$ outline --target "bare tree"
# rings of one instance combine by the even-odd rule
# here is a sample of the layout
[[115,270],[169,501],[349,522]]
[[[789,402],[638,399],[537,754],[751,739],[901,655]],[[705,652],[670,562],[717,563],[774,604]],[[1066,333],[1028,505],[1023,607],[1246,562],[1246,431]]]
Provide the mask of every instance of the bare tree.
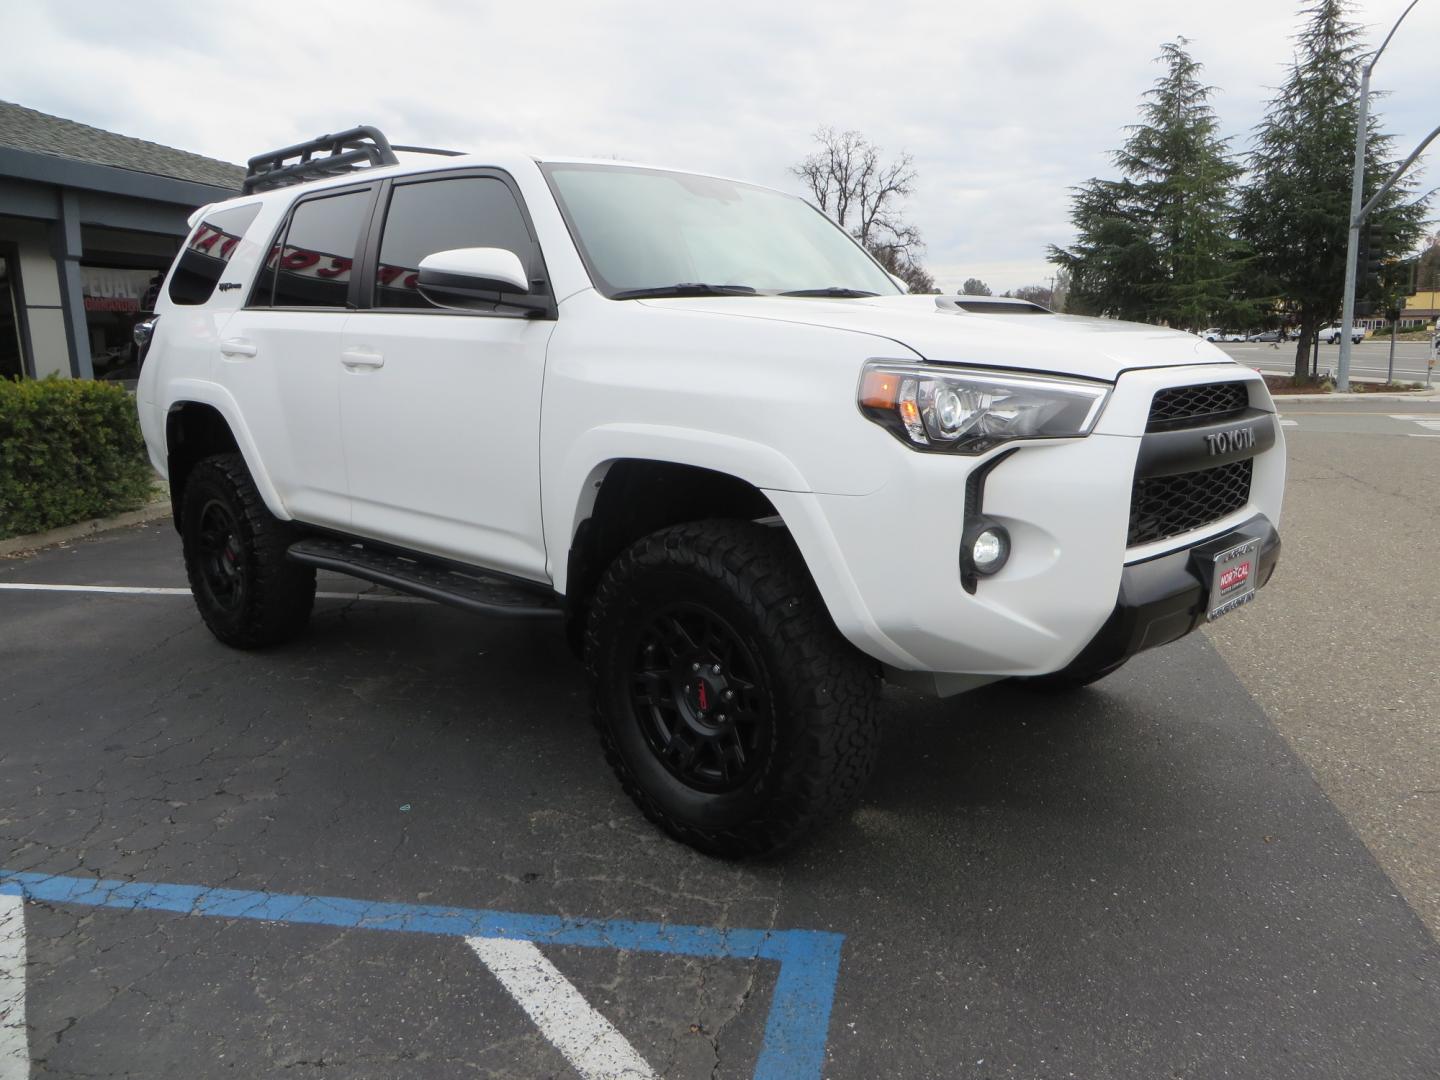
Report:
[[893,246],[877,245],[870,248],[871,253],[887,272],[903,280],[911,293],[918,294],[936,294],[940,291],[931,275],[919,263],[912,260],[908,252]]
[[1418,258],[1415,283],[1417,291],[1435,290],[1440,289],[1440,233],[1428,239]]
[[910,154],[903,152],[891,162],[882,159],[882,150],[856,130],[840,132],[823,125],[813,135],[819,148],[790,170],[804,181],[819,208],[859,240],[889,271],[906,280],[914,292],[934,292],[934,281],[917,260],[924,246],[919,229],[903,220],[899,204],[912,193],[917,174]]
[[1054,295],[1052,288],[1039,284],[1020,287],[1004,295],[1031,302],[1047,308],[1052,306]]

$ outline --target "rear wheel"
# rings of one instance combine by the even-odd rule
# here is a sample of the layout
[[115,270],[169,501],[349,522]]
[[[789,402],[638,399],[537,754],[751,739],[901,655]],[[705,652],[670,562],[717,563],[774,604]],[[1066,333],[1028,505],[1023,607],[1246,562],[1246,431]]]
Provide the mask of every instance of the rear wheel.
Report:
[[280,643],[300,633],[308,620],[315,594],[315,569],[285,559],[286,548],[295,538],[292,527],[268,512],[240,454],[227,454],[208,458],[196,464],[187,479],[182,500],[181,531],[186,569],[195,601],[205,624],[219,640],[231,646],[249,649]]
[[743,522],[708,521],[675,526],[644,538],[619,557],[602,578],[592,602],[584,646],[600,740],[621,784],[649,819],[680,840],[709,853],[730,856],[761,854],[785,847],[847,807],[873,770],[879,743],[877,671],[837,632],[787,533]]

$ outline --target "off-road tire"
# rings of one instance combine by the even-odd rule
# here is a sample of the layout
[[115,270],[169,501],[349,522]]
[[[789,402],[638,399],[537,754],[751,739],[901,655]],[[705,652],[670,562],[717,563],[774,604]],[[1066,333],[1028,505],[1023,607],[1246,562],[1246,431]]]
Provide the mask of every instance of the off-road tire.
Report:
[[[313,605],[316,586],[314,568],[286,560],[286,549],[296,538],[293,526],[274,517],[266,508],[241,455],[232,453],[207,458],[195,464],[186,481],[181,506],[181,536],[188,579],[201,617],[217,639],[235,648],[252,649],[278,644],[294,637],[306,626]],[[214,553],[215,521],[229,519],[228,555]],[[228,595],[215,580],[220,573],[215,561],[222,556],[236,584]]]
[[[879,673],[876,665],[847,642],[836,629],[790,537],[785,531],[736,520],[707,520],[670,527],[643,538],[614,560],[596,588],[586,626],[584,656],[593,694],[593,716],[605,754],[625,790],[649,819],[674,837],[702,851],[726,858],[767,854],[791,844],[836,816],[854,800],[874,769],[879,747]],[[701,791],[674,775],[645,731],[646,713],[634,702],[635,671],[646,629],[678,606],[709,611],[736,634],[739,648],[754,663],[764,690],[740,692],[771,707],[763,755],[745,767],[756,771],[732,791]]]

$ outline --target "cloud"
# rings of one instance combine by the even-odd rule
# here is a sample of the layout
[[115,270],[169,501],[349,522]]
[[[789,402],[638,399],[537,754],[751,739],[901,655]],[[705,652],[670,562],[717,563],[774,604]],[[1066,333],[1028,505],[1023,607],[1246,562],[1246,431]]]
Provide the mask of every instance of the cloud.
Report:
[[[239,162],[260,151],[361,122],[376,123],[398,141],[486,150],[616,156],[738,176],[794,190],[787,166],[808,152],[810,134],[820,123],[860,130],[885,149],[912,153],[921,178],[907,209],[928,240],[927,262],[944,288],[978,275],[1000,290],[1047,279],[1046,243],[1068,241],[1068,187],[1111,170],[1109,159],[1158,70],[1151,62],[1162,42],[1184,33],[1205,68],[1225,130],[1242,150],[1289,58],[1297,19],[1288,4],[1235,0],[1010,4],[832,2],[823,4],[544,3],[483,5],[435,0],[282,3],[266,0],[225,7],[178,2],[101,5],[61,0],[47,4],[8,4],[0,16],[0,97],[106,128]],[[1404,154],[1434,125],[1434,52],[1440,36],[1440,6],[1428,4],[1412,13],[1375,72],[1386,123]],[[1396,13],[1387,5],[1355,12],[1383,33]]]

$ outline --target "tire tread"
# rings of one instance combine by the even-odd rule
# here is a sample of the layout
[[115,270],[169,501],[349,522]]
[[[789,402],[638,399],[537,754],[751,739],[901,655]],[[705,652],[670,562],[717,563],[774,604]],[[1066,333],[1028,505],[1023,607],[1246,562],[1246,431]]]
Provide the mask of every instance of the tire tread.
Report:
[[288,560],[285,552],[296,537],[294,527],[269,513],[242,456],[236,452],[209,457],[197,463],[188,477],[183,498],[182,522],[187,530],[197,502],[211,486],[222,487],[235,501],[241,528],[248,533],[245,548],[251,563],[250,602],[239,620],[227,620],[203,603],[198,562],[192,555],[189,537],[184,538],[186,574],[203,620],[214,635],[224,643],[240,649],[256,649],[281,643],[298,635],[306,626],[313,606],[316,585],[314,569]]
[[[879,745],[879,679],[875,664],[848,643],[836,629],[788,533],[742,521],[716,519],[680,524],[644,537],[616,559],[597,585],[585,631],[584,656],[594,696],[592,714],[606,757],[624,789],[647,818],[678,839],[704,851],[725,856],[758,855],[780,850],[830,821],[853,802],[875,768]],[[689,570],[718,582],[743,606],[779,660],[777,704],[796,718],[801,728],[768,802],[746,821],[726,829],[704,829],[676,819],[644,791],[617,748],[605,717],[603,645],[613,615],[636,576],[657,568]]]

